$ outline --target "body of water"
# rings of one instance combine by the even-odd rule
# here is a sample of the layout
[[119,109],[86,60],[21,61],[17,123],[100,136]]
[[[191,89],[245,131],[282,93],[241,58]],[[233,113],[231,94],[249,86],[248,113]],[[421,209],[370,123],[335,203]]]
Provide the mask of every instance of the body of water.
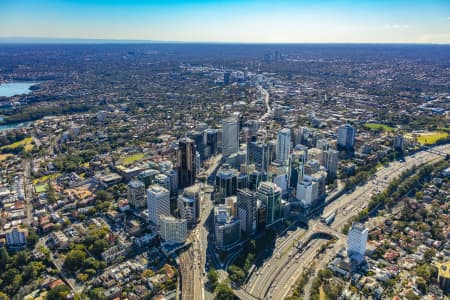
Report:
[[0,131],[1,131],[17,128],[23,127],[27,125],[28,124],[22,123],[13,123],[15,124],[1,125],[0,126]]
[[[0,125],[0,132],[6,130],[13,129],[17,128],[24,127],[30,124],[32,122],[23,122],[21,123],[17,123],[2,125]],[[0,116],[0,122],[4,120],[4,116]]]
[[39,83],[33,82],[8,82],[10,83],[6,83],[0,84],[0,96],[9,97],[11,97],[17,95],[27,94],[31,92],[29,88]]

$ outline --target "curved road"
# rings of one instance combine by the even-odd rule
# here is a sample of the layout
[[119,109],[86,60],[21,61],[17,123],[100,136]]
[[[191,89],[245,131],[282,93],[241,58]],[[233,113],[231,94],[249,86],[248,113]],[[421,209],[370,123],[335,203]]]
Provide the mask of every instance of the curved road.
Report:
[[270,106],[270,96],[268,92],[268,91],[261,87],[259,87],[262,94],[263,94],[264,98],[264,100],[266,108],[266,113],[262,116],[260,117],[259,122],[263,122],[266,118],[270,116],[272,112],[272,110]]
[[[389,182],[400,175],[404,171],[415,166],[419,166],[443,159],[443,157],[434,153],[427,151],[420,151],[414,155],[406,158],[404,163],[398,162],[392,162],[388,167],[384,167],[377,171],[375,179],[371,180],[364,185],[356,187],[354,191],[350,194],[345,194],[325,208],[323,215],[324,216],[333,211],[336,211],[335,221],[331,224],[330,229],[339,233],[348,220],[357,214],[367,206],[368,201],[373,194],[380,192],[387,186]],[[272,294],[273,299],[281,299],[287,296],[304,268],[304,264],[294,267],[291,266],[296,264],[296,260],[289,259],[287,250],[301,235],[306,233],[304,229],[299,228],[284,239],[278,239],[277,244],[278,250],[275,251],[275,255],[266,261],[263,267],[254,272],[245,288],[248,293],[262,299],[267,299],[268,294]],[[299,259],[307,261],[316,254],[322,243],[314,243],[309,250],[302,254]],[[434,149],[444,153],[450,154],[450,145],[436,146]],[[338,251],[338,247],[334,247],[331,251],[327,251],[326,255],[331,257]],[[337,244],[343,246],[345,243],[341,237]],[[276,253],[280,253],[281,257],[276,259]],[[271,292],[266,294],[269,287]],[[241,297],[245,300],[251,298]],[[268,284],[268,281],[273,282],[273,284]],[[282,268],[283,272],[278,272]],[[243,295],[242,291],[239,296]]]

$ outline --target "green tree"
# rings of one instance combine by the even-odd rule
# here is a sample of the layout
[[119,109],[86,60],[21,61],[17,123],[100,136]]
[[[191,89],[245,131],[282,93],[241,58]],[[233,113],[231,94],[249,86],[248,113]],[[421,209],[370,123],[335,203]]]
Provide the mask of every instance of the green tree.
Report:
[[216,293],[215,299],[218,300],[233,300],[238,299],[234,294],[230,287],[225,283],[222,283],[218,285],[215,291]]
[[98,263],[100,262],[95,259],[96,258],[90,257],[84,261],[83,266],[84,269],[98,269],[100,264]]
[[60,285],[50,290],[47,295],[46,300],[66,300],[69,293],[70,293],[70,289],[65,285]]
[[229,267],[230,277],[230,279],[234,282],[238,284],[242,283],[242,282],[245,278],[245,273],[242,269],[235,265],[233,265]]
[[428,283],[431,282],[436,275],[437,271],[437,269],[433,266],[429,264],[422,264],[416,268],[416,274],[421,277],[425,279]]
[[212,268],[207,274],[207,276],[208,280],[211,285],[211,286],[214,290],[217,286],[218,282],[218,274],[216,270]]
[[4,271],[6,268],[6,266],[9,262],[10,258],[8,253],[5,247],[1,247],[0,250],[0,270]]
[[76,271],[77,270],[83,266],[84,261],[86,257],[86,253],[84,251],[78,250],[71,250],[67,255],[64,263],[64,267],[68,270],[72,272]]
[[420,300],[420,297],[417,295],[411,290],[406,294],[405,298],[406,296],[406,299],[411,300]]
[[436,253],[436,251],[432,248],[430,248],[426,250],[424,254],[424,258],[427,263],[431,263],[432,260]]
[[17,267],[25,265],[29,261],[30,257],[30,252],[27,250],[22,250],[24,251],[20,251],[15,254],[12,259],[15,266]]
[[428,292],[428,285],[425,279],[424,279],[420,277],[418,277],[416,281],[417,286],[420,291],[424,294],[427,294]]
[[100,190],[96,192],[96,199],[100,201],[112,201],[114,199],[113,194],[107,191],[103,190]]
[[24,277],[26,280],[31,279],[36,279],[45,268],[46,268],[44,264],[40,261],[32,261],[34,262],[30,262],[24,269],[23,273]]
[[85,282],[87,281],[89,277],[88,275],[83,273],[79,273],[77,276],[77,280],[81,282]]
[[89,295],[90,299],[102,300],[106,299],[104,293],[104,289],[102,288],[93,288],[95,289],[91,289],[88,293],[88,297]]
[[98,256],[105,250],[109,247],[109,243],[105,240],[104,239],[95,240],[93,244],[89,246],[89,250],[93,255]]
[[3,281],[4,285],[6,285],[10,284],[13,280],[15,276],[19,274],[19,270],[13,267],[9,267],[2,275],[1,273],[1,277]]
[[38,242],[39,238],[35,230],[31,229],[28,230],[28,235],[26,239],[29,246],[33,246]]

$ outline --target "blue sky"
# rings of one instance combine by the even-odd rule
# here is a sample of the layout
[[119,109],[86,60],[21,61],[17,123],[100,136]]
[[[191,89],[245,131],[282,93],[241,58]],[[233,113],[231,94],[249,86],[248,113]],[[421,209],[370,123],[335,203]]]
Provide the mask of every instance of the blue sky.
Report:
[[280,0],[276,1],[258,0],[194,0],[188,1],[150,0],[0,0],[0,37],[88,38],[175,41],[254,42],[283,42],[287,43],[310,42],[397,42],[434,43],[450,43],[450,0],[333,0]]

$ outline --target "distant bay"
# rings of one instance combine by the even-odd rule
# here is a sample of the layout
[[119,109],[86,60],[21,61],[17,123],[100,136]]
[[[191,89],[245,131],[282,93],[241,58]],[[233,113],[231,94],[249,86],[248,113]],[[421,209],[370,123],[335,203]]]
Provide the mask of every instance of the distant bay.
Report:
[[[25,127],[31,123],[32,122],[23,122],[19,123],[14,123],[10,124],[0,125],[0,132],[3,131],[18,128]],[[0,121],[1,123],[4,119],[4,116],[0,116]]]
[[16,95],[20,95],[27,94],[31,92],[31,87],[38,84],[37,82],[10,82],[6,83],[0,84],[0,96],[7,97],[11,97]]

